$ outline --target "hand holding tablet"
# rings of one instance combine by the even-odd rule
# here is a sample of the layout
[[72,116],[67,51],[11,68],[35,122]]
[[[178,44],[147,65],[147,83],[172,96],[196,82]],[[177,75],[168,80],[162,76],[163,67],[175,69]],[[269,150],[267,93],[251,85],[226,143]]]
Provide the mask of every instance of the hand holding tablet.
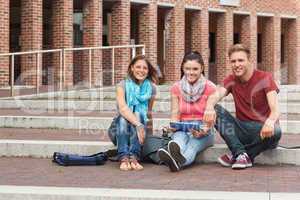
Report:
[[176,129],[176,131],[178,131],[189,132],[190,130],[191,129],[195,129],[193,130],[199,131],[203,130],[203,125],[199,123],[195,122],[170,122],[170,127]]

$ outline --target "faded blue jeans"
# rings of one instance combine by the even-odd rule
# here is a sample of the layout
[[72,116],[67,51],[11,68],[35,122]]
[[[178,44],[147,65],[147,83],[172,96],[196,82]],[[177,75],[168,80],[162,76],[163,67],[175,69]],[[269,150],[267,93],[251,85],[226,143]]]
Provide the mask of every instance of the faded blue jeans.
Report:
[[[141,153],[141,145],[139,142],[137,134],[136,127],[123,117],[121,115],[118,117],[117,124],[118,122],[117,129],[117,135],[116,133],[117,144],[118,156],[120,160],[125,157],[135,157],[136,159],[140,159]],[[142,118],[140,114],[136,113],[135,113],[139,118],[140,122],[145,125],[145,123]],[[145,132],[146,134],[146,130],[145,128]]]
[[260,136],[260,132],[263,126],[263,123],[252,121],[242,121],[238,119],[233,116],[225,109],[221,105],[216,105],[215,108],[217,116],[215,127],[218,131],[224,140],[235,158],[240,154],[246,152],[249,156],[253,163],[254,162],[254,158],[262,152],[268,149],[272,149],[276,148],[281,137],[282,133],[281,129],[279,124],[275,124],[274,136],[262,140]]
[[[203,137],[199,138],[194,137],[191,132],[186,132],[178,131],[176,132],[171,136],[172,140],[176,142],[180,147],[181,154],[185,157],[186,161],[182,166],[187,166],[191,164],[195,161],[197,154],[203,151],[207,148],[214,145],[214,136],[212,128],[207,135]],[[198,122],[199,124],[199,121],[195,121]]]

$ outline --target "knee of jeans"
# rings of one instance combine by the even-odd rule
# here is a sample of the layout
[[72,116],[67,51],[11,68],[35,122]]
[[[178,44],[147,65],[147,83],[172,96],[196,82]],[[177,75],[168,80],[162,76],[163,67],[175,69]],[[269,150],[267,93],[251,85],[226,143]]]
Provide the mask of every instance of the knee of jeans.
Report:
[[275,126],[274,134],[273,139],[276,143],[277,142],[280,140],[282,133],[282,131],[280,127],[279,126]]
[[118,121],[118,126],[119,130],[118,128],[119,131],[116,133],[122,133],[120,132],[126,131],[128,124],[129,122],[123,117],[121,115]]
[[217,114],[221,114],[224,113],[225,109],[224,107],[218,104],[216,104],[215,107],[214,107]]

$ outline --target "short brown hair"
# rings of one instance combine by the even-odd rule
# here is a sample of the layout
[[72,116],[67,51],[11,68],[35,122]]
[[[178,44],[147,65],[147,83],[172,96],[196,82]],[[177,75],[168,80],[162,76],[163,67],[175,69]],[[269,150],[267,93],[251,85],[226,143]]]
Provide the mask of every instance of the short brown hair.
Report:
[[147,78],[154,83],[158,83],[157,73],[156,70],[147,58],[143,55],[138,55],[132,59],[128,67],[128,69],[127,73],[130,78],[137,83],[137,81],[134,76],[132,70],[131,72],[131,68],[134,64],[135,65],[136,62],[140,60],[144,60],[146,63],[149,71],[148,72]]
[[228,53],[229,58],[234,52],[238,52],[242,51],[246,53],[249,60],[250,56],[250,52],[249,48],[248,48],[242,44],[234,44],[236,45],[232,45],[229,50]]

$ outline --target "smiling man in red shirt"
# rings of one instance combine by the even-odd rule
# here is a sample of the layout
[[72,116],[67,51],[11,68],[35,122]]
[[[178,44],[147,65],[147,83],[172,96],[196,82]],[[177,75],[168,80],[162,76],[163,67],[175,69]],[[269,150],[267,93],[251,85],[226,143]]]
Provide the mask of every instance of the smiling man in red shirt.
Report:
[[[279,114],[277,94],[279,90],[272,77],[271,73],[258,70],[254,68],[250,61],[250,51],[243,44],[236,44],[231,47],[228,53],[232,69],[232,74],[225,78],[222,85],[217,88],[216,92],[211,95],[208,100],[203,120],[210,126],[214,125],[226,143],[232,154],[225,154],[217,159],[223,166],[230,167],[234,169],[244,169],[248,167],[252,167],[255,157],[265,150],[276,148],[277,144],[281,137],[281,129],[278,121],[280,113]],[[221,106],[216,104],[224,97],[231,93],[235,102],[236,118]]]

